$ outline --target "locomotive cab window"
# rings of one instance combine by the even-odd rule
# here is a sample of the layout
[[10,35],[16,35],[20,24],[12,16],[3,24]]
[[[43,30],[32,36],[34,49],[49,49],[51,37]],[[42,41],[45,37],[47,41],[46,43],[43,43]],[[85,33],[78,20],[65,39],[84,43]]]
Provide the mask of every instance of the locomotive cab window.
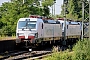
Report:
[[43,22],[42,24],[42,30],[43,28]]
[[62,22],[62,26],[63,28],[63,24]]
[[36,23],[37,22],[32,21],[28,22],[28,28],[33,29],[37,28],[36,27]]
[[20,29],[24,29],[22,28],[27,29],[35,29],[36,27],[36,22],[34,21],[19,21],[18,28]]
[[25,28],[26,24],[26,21],[19,21],[18,25],[18,29],[20,29]]

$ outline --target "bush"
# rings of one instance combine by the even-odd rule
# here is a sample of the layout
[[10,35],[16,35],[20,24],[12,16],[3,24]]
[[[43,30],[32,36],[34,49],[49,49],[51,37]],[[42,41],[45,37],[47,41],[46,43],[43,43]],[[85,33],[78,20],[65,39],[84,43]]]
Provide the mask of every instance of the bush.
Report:
[[83,39],[85,40],[78,41],[78,42],[73,49],[74,53],[72,56],[72,60],[90,60],[90,41],[87,39]]
[[70,55],[68,50],[67,50],[63,52],[62,51],[58,52],[56,52],[49,57],[48,56],[46,60],[71,60],[71,53]]
[[4,27],[0,30],[0,34],[6,36],[12,36],[12,31],[11,26],[6,26]]
[[73,48],[72,52],[69,52],[69,50],[64,51],[56,52],[50,56],[46,58],[48,59],[45,60],[90,60],[90,40],[86,39],[78,41],[74,47]]

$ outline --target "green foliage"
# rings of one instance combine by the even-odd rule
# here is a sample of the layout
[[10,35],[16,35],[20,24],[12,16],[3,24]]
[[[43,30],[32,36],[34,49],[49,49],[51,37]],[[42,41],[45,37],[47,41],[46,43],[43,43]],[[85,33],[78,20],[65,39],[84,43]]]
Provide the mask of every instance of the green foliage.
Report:
[[44,10],[43,8],[44,12],[43,16],[47,16],[48,18],[49,14],[49,8],[45,6],[44,5]]
[[12,32],[11,33],[12,28],[11,30],[10,26],[4,26],[0,31],[1,36],[2,35],[6,35],[11,36]]
[[47,57],[47,60],[71,60],[71,55],[70,55],[68,50],[63,52],[62,51],[58,52],[56,52],[49,57]]
[[82,14],[80,13],[82,10],[82,5],[81,0],[69,0],[68,6],[67,10],[68,8],[69,14],[67,14],[67,18],[75,20],[77,20],[82,17]]
[[[68,12],[66,15],[66,16],[68,19],[77,20],[82,20],[82,0],[68,0],[68,4],[66,5],[66,9]],[[85,3],[85,8],[89,13],[89,8],[88,10],[89,6],[86,4],[88,3]],[[62,4],[62,10],[61,15],[64,15],[64,6]],[[87,17],[89,15],[85,13],[85,17]],[[86,2],[87,2],[87,0],[83,0]],[[86,5],[87,5],[87,6],[86,7]]]
[[73,49],[74,51],[73,60],[90,60],[90,41],[86,39],[79,41],[75,46]]
[[[47,1],[43,1],[43,3],[41,4],[45,3],[44,6],[43,4],[41,8],[39,0],[25,0],[24,4],[23,1],[24,0],[11,0],[11,2],[7,2],[3,3],[0,7],[0,25],[1,35],[4,34],[11,35],[15,35],[16,28],[16,24],[19,18],[28,17],[30,16],[28,15],[36,15],[45,16],[49,16],[49,10],[48,6],[52,5],[52,3],[47,4],[49,3],[47,2],[52,2],[53,0],[48,1],[48,0]],[[10,28],[10,31],[7,29]],[[11,33],[6,33],[9,32]],[[9,26],[10,25],[12,26]]]
[[54,2],[54,0],[42,0],[42,5],[45,6],[52,6]]
[[77,42],[75,46],[74,46],[72,51],[71,52],[68,50],[64,51],[56,52],[50,56],[45,59],[48,60],[90,60],[90,40],[86,39],[82,40],[81,40]]
[[3,24],[2,20],[1,22],[0,20],[0,28],[2,28]]

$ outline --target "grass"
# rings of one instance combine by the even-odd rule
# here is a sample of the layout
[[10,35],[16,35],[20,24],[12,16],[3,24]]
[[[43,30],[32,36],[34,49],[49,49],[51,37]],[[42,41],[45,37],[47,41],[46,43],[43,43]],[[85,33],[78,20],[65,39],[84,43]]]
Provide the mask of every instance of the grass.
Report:
[[0,40],[4,40],[15,39],[17,37],[15,36],[0,36]]
[[65,51],[55,52],[50,56],[44,58],[43,60],[71,60],[71,55],[72,57],[73,52],[69,52],[68,50]]

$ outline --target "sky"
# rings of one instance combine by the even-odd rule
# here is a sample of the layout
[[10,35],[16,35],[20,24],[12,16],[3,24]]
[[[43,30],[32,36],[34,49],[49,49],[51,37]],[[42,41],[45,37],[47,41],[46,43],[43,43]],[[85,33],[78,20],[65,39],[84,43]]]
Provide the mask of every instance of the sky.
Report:
[[[63,0],[56,0],[55,7],[55,14],[58,15],[60,14],[62,9],[61,8],[62,3],[63,5]],[[5,2],[9,2],[11,0],[0,0],[0,5]],[[50,14],[52,12],[52,8],[50,8]]]

